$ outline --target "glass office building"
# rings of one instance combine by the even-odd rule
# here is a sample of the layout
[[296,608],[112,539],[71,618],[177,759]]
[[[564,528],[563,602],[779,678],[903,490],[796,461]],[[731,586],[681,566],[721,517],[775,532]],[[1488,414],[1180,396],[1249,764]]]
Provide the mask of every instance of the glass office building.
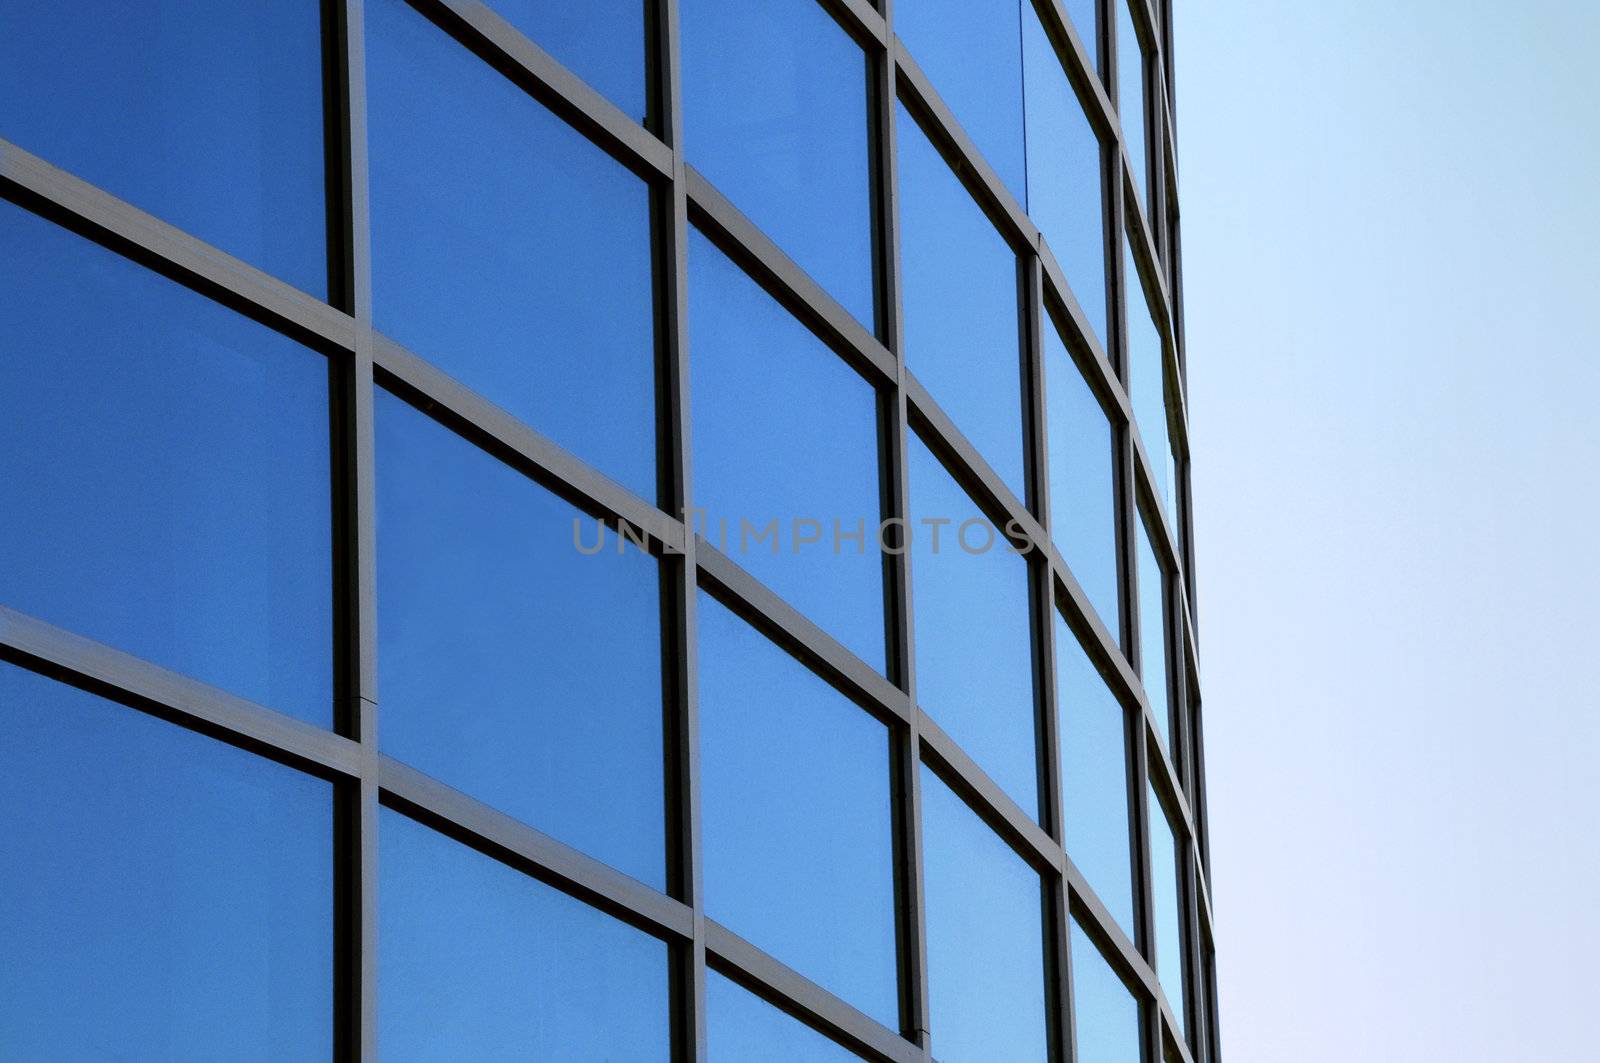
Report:
[[1192,580],[1169,0],[289,0],[97,2],[0,10],[0,527],[0,1058],[17,1059],[1061,1060],[1195,1063],[1219,1059]]

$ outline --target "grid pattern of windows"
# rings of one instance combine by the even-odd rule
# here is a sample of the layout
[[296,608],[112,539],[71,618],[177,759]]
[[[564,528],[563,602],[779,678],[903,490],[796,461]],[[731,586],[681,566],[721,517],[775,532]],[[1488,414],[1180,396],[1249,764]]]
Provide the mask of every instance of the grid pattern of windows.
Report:
[[0,23],[0,767],[11,862],[0,874],[0,930],[30,958],[0,974],[0,1040],[42,1056],[97,1055],[129,1037],[159,1058],[511,1058],[1215,1061],[1218,1056],[1189,524],[1168,4],[1139,0],[636,0],[570,6],[522,0],[273,0],[201,33],[193,5],[163,0],[135,27],[115,3],[67,18],[47,5],[11,5]]

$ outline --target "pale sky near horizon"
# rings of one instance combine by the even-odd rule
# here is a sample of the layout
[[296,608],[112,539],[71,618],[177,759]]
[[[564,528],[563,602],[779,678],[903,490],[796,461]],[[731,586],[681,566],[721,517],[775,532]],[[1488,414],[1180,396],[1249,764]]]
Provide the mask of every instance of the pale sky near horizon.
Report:
[[1206,718],[1223,1057],[1230,1063],[1593,1059],[1600,931],[1600,717],[1596,469],[1600,464],[1600,295],[1599,5],[1582,0],[1490,4],[1441,0],[1177,0],[1175,46],[1202,678]]

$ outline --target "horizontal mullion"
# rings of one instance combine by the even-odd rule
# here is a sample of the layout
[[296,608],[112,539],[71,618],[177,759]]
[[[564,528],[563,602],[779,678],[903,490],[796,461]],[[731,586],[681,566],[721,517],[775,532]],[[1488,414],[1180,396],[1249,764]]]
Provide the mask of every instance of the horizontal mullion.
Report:
[[[1110,135],[1114,139],[1120,138],[1120,126],[1116,109],[1112,103],[1092,59],[1092,48],[1085,45],[1061,0],[1037,0],[1046,10],[1048,17],[1045,21],[1047,28],[1059,30],[1061,38],[1069,44],[1064,68],[1079,95],[1080,103],[1085,90],[1093,97],[1093,107],[1085,108],[1086,116],[1099,132]],[[1051,19],[1056,24],[1050,28]]]
[[880,11],[873,5],[872,0],[821,0],[823,6],[827,8],[858,38],[877,45],[877,50],[881,52],[885,46],[888,35],[887,23]]
[[367,761],[360,745],[347,738],[12,609],[0,605],[0,647],[6,655],[62,672],[98,692],[176,717],[178,721],[221,736],[240,746],[334,775],[352,778],[360,776]]
[[1132,421],[1132,407],[1125,388],[1112,366],[1101,338],[1096,336],[1070,287],[1064,272],[1047,241],[1041,237],[1039,257],[1050,301],[1060,306],[1066,311],[1081,346],[1089,351],[1094,368],[1095,379],[1089,382],[1099,397],[1109,396],[1112,404],[1124,423]]
[[777,960],[714,920],[706,919],[706,950],[712,965],[767,998],[783,1010],[799,1014],[808,1022],[855,1050],[888,1063],[923,1063],[925,1057],[918,1047]]
[[353,318],[312,296],[37,157],[6,140],[0,139],[0,194],[39,201],[63,216],[71,228],[204,294],[284,332],[325,346],[352,351],[356,327]]
[[1068,888],[1069,911],[1080,920],[1086,919],[1093,924],[1097,935],[1096,946],[1104,951],[1104,946],[1109,945],[1114,954],[1109,960],[1125,976],[1131,977],[1145,993],[1153,997],[1159,992],[1157,978],[1149,963],[1128,933],[1118,922],[1069,856],[1063,856],[1064,877]]
[[958,792],[978,816],[988,823],[1018,854],[1044,876],[1059,874],[1064,851],[1026,810],[1022,809],[927,712],[919,709],[919,723],[921,746],[925,761],[931,759],[942,778]]

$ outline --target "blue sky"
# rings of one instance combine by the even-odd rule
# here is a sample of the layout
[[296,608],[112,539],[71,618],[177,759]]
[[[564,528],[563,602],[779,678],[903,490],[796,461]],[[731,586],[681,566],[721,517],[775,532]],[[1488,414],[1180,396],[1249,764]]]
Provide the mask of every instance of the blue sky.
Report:
[[1224,1056],[1231,1062],[1592,1058],[1600,893],[1600,731],[1597,519],[1600,233],[1600,75],[1595,71],[1600,5],[1572,2],[1189,0],[1174,5],[1201,654],[1206,713]]

